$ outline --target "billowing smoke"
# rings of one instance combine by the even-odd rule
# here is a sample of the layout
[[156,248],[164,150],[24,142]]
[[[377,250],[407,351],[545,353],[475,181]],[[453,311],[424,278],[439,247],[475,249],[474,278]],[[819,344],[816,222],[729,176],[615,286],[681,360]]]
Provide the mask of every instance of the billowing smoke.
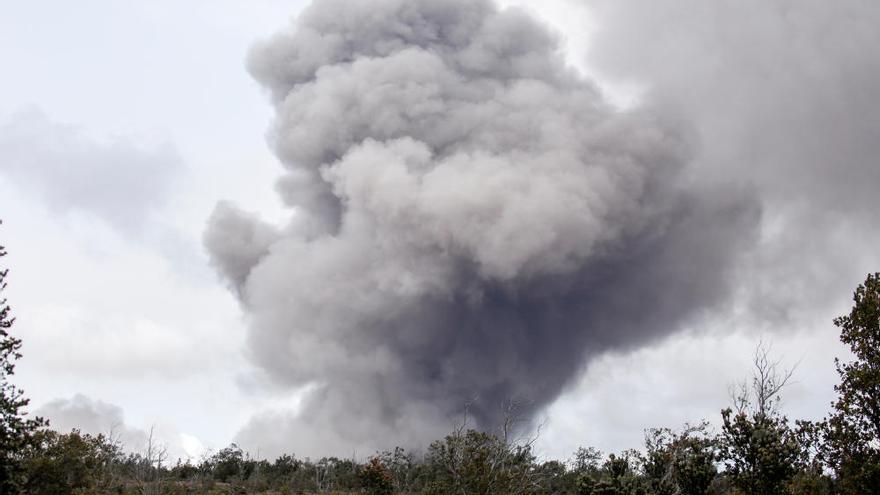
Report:
[[609,107],[595,86],[564,64],[555,36],[525,13],[476,0],[318,0],[289,28],[253,49],[249,70],[271,93],[277,114],[269,139],[287,170],[277,189],[293,211],[291,224],[278,230],[226,203],[216,208],[205,239],[216,265],[234,286],[250,317],[249,348],[254,361],[281,386],[317,385],[296,418],[268,414],[249,423],[240,437],[266,451],[337,452],[420,443],[445,431],[467,403],[478,427],[493,428],[506,400],[529,400],[535,412],[554,399],[594,355],[643,345],[674,332],[689,317],[723,300],[730,288],[730,273],[738,254],[750,246],[758,219],[756,200],[742,187],[712,189],[692,180],[692,144],[676,121],[649,107],[622,112]]
[[[880,193],[880,61],[876,47],[880,46],[880,2],[857,0],[721,0],[697,3],[687,0],[655,0],[647,7],[639,0],[583,0],[599,29],[591,45],[591,64],[616,81],[634,82],[650,88],[653,97],[675,108],[699,136],[701,146],[696,155],[703,179],[722,182],[747,178],[754,183],[766,219],[758,248],[741,276],[748,281],[741,287],[752,313],[778,329],[782,323],[796,327],[816,324],[849,307],[851,290],[880,265]],[[843,303],[829,312],[829,302]]]

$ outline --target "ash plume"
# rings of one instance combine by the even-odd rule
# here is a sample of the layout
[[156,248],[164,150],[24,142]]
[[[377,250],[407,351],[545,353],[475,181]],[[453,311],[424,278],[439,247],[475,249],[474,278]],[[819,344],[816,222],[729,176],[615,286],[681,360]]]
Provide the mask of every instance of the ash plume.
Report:
[[649,106],[621,113],[605,102],[596,86],[565,65],[555,35],[524,12],[474,0],[384,0],[365,2],[316,0],[293,25],[252,49],[249,70],[270,92],[276,113],[269,140],[287,170],[277,189],[292,212],[290,225],[277,229],[227,203],[215,209],[204,238],[215,264],[233,285],[251,320],[248,341],[252,359],[280,386],[315,385],[297,417],[271,412],[253,419],[238,436],[264,450],[331,453],[418,444],[443,433],[467,402],[477,427],[494,428],[505,400],[527,399],[535,411],[551,402],[594,355],[641,346],[672,333],[689,317],[724,300],[738,253],[749,248],[760,213],[753,195],[742,187],[711,188],[689,180],[693,144],[676,120]]
[[880,178],[880,57],[877,53],[880,42],[880,3],[861,0],[842,0],[831,3],[819,0],[724,0],[696,3],[685,0],[656,0],[647,8],[638,0],[583,0],[596,24],[601,26],[591,44],[590,64],[615,81],[635,82],[649,88],[653,99],[672,107],[689,123],[701,144],[694,157],[701,163],[700,180],[722,183],[747,177],[754,185],[765,219],[759,243],[741,272],[743,303],[756,318],[756,324],[771,321],[771,329],[805,327],[819,321],[827,322],[850,303],[847,294],[880,264],[880,195],[877,191]]

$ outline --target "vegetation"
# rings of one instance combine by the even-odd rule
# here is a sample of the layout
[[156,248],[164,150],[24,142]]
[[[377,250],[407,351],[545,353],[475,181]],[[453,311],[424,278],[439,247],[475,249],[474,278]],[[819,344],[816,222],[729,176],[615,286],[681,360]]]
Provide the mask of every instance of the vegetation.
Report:
[[798,437],[786,418],[780,414],[777,408],[779,393],[792,375],[791,371],[780,373],[776,362],[770,360],[768,350],[759,344],[754,361],[754,373],[750,387],[743,385],[734,397],[735,411],[729,408],[722,411],[723,428],[719,441],[719,459],[725,463],[725,472],[731,483],[743,493],[774,495],[787,493],[789,484],[798,471],[798,462],[801,457]]
[[841,381],[835,388],[839,397],[833,404],[833,413],[821,426],[825,441],[822,445],[824,458],[841,484],[841,492],[850,494],[875,493],[880,491],[880,273],[874,273],[854,293],[854,306],[849,314],[835,319],[834,324],[841,329],[841,341],[849,347],[856,360],[845,363],[835,360]]
[[[20,350],[22,342],[10,333],[15,320],[12,316],[10,307],[2,296],[2,292],[6,287],[6,279],[9,269],[0,269],[0,493],[16,493],[24,479],[21,458],[22,452],[29,447],[34,440],[34,433],[44,424],[40,418],[30,419],[26,417],[24,409],[30,401],[24,397],[23,391],[15,387],[8,379],[14,374],[15,361],[21,357]],[[7,256],[4,247],[0,245],[0,257]]]
[[[74,431],[67,433],[52,432],[40,419],[26,419],[23,409],[28,401],[9,382],[21,342],[8,334],[13,322],[6,302],[0,303],[0,407],[3,422],[0,431],[0,493],[53,494],[250,494],[359,493],[363,494],[552,495],[856,494],[880,493],[880,274],[873,274],[855,291],[853,312],[834,321],[841,330],[841,340],[852,349],[854,361],[836,364],[841,379],[831,414],[823,422],[790,421],[778,410],[780,394],[793,374],[771,359],[767,348],[759,344],[755,357],[753,376],[732,394],[732,406],[721,411],[721,430],[716,434],[707,421],[677,430],[661,428],[646,431],[644,449],[604,455],[594,448],[579,448],[569,461],[539,460],[532,450],[534,437],[510,439],[514,417],[496,434],[467,428],[466,420],[443,439],[434,442],[418,455],[399,448],[372,456],[364,462],[333,457],[314,460],[285,455],[271,461],[251,457],[234,443],[196,463],[187,461],[168,464],[166,450],[154,443],[152,431],[144,453],[126,453],[113,438]],[[7,273],[0,271],[0,288]]]

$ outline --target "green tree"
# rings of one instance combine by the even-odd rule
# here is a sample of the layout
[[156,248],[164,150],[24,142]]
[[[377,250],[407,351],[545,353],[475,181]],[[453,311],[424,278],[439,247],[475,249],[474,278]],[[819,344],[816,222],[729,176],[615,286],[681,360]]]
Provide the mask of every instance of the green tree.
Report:
[[601,462],[603,458],[602,451],[592,447],[585,448],[580,446],[574,454],[572,462],[572,468],[569,476],[572,478],[573,492],[577,495],[591,495],[596,491],[598,482],[602,475],[602,469]]
[[845,363],[835,360],[841,382],[834,387],[839,396],[833,404],[833,412],[824,424],[826,460],[835,473],[841,491],[845,493],[880,493],[880,272],[868,276],[864,283],[858,286],[853,297],[854,305],[850,313],[835,319],[834,323],[841,331],[840,340],[849,347],[855,359]]
[[212,475],[214,480],[225,482],[244,479],[245,463],[244,451],[237,444],[233,443],[227,447],[222,449],[211,457]]
[[[14,374],[15,361],[20,358],[21,341],[10,333],[15,319],[11,314],[11,310],[1,292],[7,287],[5,280],[8,274],[8,269],[0,270],[0,493],[16,493],[22,483],[23,475],[21,454],[33,441],[34,434],[45,422],[40,418],[28,419],[24,409],[30,401],[24,397],[23,391],[9,382],[9,377]],[[5,249],[0,245],[0,258],[6,255]]]
[[120,462],[122,457],[119,447],[102,435],[93,436],[74,430],[66,435],[49,430],[40,430],[34,436],[34,441],[23,452],[23,465],[26,475],[26,480],[23,492],[32,495],[56,495],[93,493],[97,494],[108,493],[120,487],[113,474],[114,466]]
[[643,468],[651,493],[658,495],[703,495],[707,492],[717,473],[715,464],[716,452],[716,440],[709,433],[709,424],[705,422],[695,426],[686,426],[680,434],[667,428],[647,430],[646,439],[646,456]]
[[637,450],[630,449],[622,452],[618,455],[609,454],[602,468],[603,479],[594,487],[594,493],[598,495],[638,495],[646,493],[640,471],[642,470],[643,460],[641,455]]
[[744,384],[734,398],[735,409],[728,408],[722,411],[723,426],[719,442],[719,459],[725,463],[727,475],[735,487],[748,495],[772,495],[785,493],[789,483],[798,471],[798,463],[801,458],[801,451],[797,433],[791,429],[786,418],[778,412],[779,394],[792,375],[792,371],[780,372],[779,363],[769,358],[769,348],[759,344],[755,354],[754,369],[751,386]]
[[391,471],[383,463],[381,458],[377,456],[370,459],[368,463],[361,468],[358,474],[359,483],[362,489],[369,495],[390,495],[394,490],[394,479]]
[[393,479],[394,491],[400,493],[409,493],[415,483],[415,458],[413,454],[406,452],[402,447],[396,447],[391,451],[382,452],[379,457],[383,466],[387,468],[391,474]]
[[494,435],[471,429],[465,430],[461,427],[441,441],[433,442],[428,450],[425,460],[430,481],[426,490],[429,493],[443,494],[452,493],[469,494],[476,493],[489,495],[494,494],[516,494],[533,493],[540,481],[530,443],[512,444]]

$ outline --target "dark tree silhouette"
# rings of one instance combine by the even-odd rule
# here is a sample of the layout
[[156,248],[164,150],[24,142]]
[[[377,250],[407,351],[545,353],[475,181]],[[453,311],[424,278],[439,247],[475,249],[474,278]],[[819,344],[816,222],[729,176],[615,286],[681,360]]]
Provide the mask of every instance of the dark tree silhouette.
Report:
[[[24,397],[23,391],[10,383],[9,377],[14,374],[15,361],[20,358],[21,340],[11,335],[11,329],[15,321],[10,308],[1,292],[5,289],[8,269],[1,269],[0,274],[0,493],[16,493],[22,482],[23,473],[21,459],[23,451],[33,440],[35,431],[46,422],[39,418],[27,419],[24,409],[30,401]],[[7,255],[4,247],[0,245],[0,257]]]
[[825,424],[826,448],[827,461],[834,470],[841,489],[844,493],[878,493],[880,485],[880,272],[868,276],[865,282],[858,287],[853,295],[854,305],[850,314],[836,318],[833,323],[841,330],[840,340],[850,348],[856,360],[844,363],[837,359],[836,364],[841,381],[835,388],[839,396],[833,404],[833,412]]

